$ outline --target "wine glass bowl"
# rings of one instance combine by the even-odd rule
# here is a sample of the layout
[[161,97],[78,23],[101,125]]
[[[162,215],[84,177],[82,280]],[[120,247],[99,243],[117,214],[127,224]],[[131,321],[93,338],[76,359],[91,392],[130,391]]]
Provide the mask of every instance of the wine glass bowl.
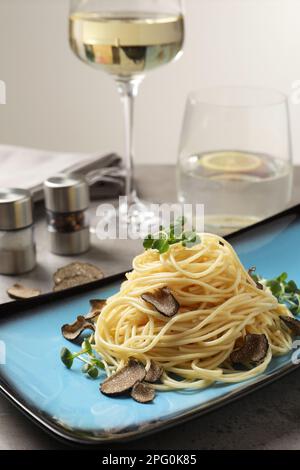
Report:
[[168,63],[177,57],[182,50],[184,25],[182,14],[171,14],[141,12],[137,14],[130,12],[74,12],[69,19],[70,44],[73,51],[81,60],[87,64],[111,74],[116,77],[126,79],[142,75],[148,71]]

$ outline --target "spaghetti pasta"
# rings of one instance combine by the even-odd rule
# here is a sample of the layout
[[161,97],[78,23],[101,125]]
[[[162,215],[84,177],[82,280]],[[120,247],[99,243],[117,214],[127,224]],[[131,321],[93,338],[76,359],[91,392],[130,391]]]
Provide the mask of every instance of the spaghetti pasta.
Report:
[[[282,328],[280,322],[280,315],[292,316],[288,309],[279,303],[267,287],[261,290],[243,266],[231,245],[221,237],[208,233],[200,234],[201,242],[195,246],[188,248],[179,243],[172,245],[166,253],[162,254],[152,249],[144,252],[133,260],[133,271],[127,274],[127,280],[123,283],[119,292],[108,300],[97,321],[95,335],[95,348],[102,358],[108,375],[122,368],[132,356],[143,363],[148,371],[152,360],[164,368],[164,372],[160,384],[151,385],[159,390],[204,388],[216,381],[225,382],[237,382],[245,380],[263,372],[267,367],[273,355],[284,354],[291,349],[292,340],[289,331]],[[234,370],[229,359],[236,346],[249,333],[266,335],[269,345],[268,352],[262,362],[247,370]],[[171,318],[167,318],[142,299],[143,294],[168,286],[180,306],[178,313]]]

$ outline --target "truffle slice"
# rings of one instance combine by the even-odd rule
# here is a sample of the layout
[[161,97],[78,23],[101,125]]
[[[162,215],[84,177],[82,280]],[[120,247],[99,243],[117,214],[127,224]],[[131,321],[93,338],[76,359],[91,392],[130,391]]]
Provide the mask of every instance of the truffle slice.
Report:
[[243,346],[239,349],[235,351],[231,354],[230,358],[233,363],[260,363],[266,356],[268,351],[269,345],[267,338],[264,334],[247,334],[245,338]]
[[131,397],[136,401],[140,403],[147,403],[152,402],[155,397],[155,390],[143,383],[139,382],[137,382],[133,387],[131,393]]
[[93,320],[95,321],[100,314],[106,302],[106,300],[102,299],[91,299],[90,302],[91,308],[89,312],[85,315],[85,319],[89,320]]
[[160,289],[153,293],[144,293],[141,297],[144,301],[152,305],[157,311],[165,316],[169,317],[173,317],[174,315],[178,313],[180,306],[168,287],[165,287]]
[[99,279],[103,278],[103,272],[97,267],[93,265],[86,263],[74,262],[61,268],[57,270],[53,277],[55,284],[58,284],[64,280],[71,278],[75,276],[83,276],[88,277],[92,280]]
[[155,362],[151,360],[151,364],[149,369],[145,377],[145,381],[151,383],[155,383],[159,381],[163,373],[163,369],[160,365]]
[[90,283],[91,281],[90,279],[84,276],[74,276],[73,278],[69,278],[64,280],[58,284],[53,287],[53,291],[56,292],[62,291],[68,289],[78,286]]
[[144,380],[146,373],[144,366],[142,363],[134,359],[130,359],[127,365],[113,375],[108,378],[101,384],[100,389],[101,393],[108,396],[116,396],[121,395],[132,389],[135,384]]
[[76,321],[72,324],[66,324],[62,326],[61,330],[64,337],[66,339],[70,341],[74,341],[75,340],[80,336],[83,331],[88,330],[95,331],[95,327],[92,322],[86,320],[84,316],[78,316]]
[[256,267],[255,266],[251,267],[248,271],[248,273],[252,279],[253,279],[256,284],[256,287],[261,290],[264,290],[264,286],[255,278],[258,277],[254,275],[255,271],[256,271]]
[[55,291],[59,291],[80,285],[86,284],[103,278],[104,276],[103,272],[97,267],[87,263],[74,262],[57,270],[54,275],[53,278],[55,284],[53,290]]
[[254,281],[256,282],[256,287],[260,290],[264,290],[264,286],[258,281]]
[[252,275],[256,272],[256,268],[257,267],[253,266],[252,267],[248,269],[248,273],[252,278]]
[[20,284],[15,284],[7,290],[7,295],[8,293],[9,297],[16,300],[33,298],[38,296],[41,295],[41,291],[39,289],[29,288],[26,287]]
[[283,322],[286,327],[290,330],[292,334],[296,336],[300,336],[300,321],[294,318],[287,316],[280,316],[281,321]]
[[102,309],[106,301],[107,300],[94,299],[90,301],[91,309],[85,316],[78,316],[76,321],[72,324],[63,325],[62,329],[62,333],[65,338],[71,341],[75,341],[80,335],[84,330],[90,330],[95,331],[95,326],[94,324]]

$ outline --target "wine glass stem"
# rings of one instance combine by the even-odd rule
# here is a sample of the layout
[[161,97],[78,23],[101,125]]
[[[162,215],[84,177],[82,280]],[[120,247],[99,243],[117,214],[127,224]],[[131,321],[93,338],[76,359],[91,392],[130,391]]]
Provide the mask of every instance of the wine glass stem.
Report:
[[125,156],[124,160],[126,173],[125,178],[125,194],[127,198],[127,204],[130,205],[135,197],[134,178],[133,156],[134,154],[133,136],[134,124],[134,110],[135,98],[137,95],[140,80],[133,79],[131,80],[117,81],[118,85],[118,89],[123,105],[124,113],[125,135]]

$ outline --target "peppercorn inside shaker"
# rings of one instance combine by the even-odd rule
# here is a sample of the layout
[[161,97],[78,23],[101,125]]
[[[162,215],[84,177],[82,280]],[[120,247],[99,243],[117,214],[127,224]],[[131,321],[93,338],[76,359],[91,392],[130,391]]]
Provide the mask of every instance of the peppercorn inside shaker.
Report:
[[89,225],[87,211],[89,204],[89,188],[85,178],[79,175],[71,175],[62,174],[51,177],[45,181],[44,186],[45,202],[47,214],[48,229],[50,240],[50,248],[53,253],[60,255],[76,255],[86,252],[90,246],[90,242]]
[[0,189],[0,273],[7,275],[19,275],[33,270],[36,264],[36,249],[34,239],[32,201],[30,192],[22,189],[12,188]]

